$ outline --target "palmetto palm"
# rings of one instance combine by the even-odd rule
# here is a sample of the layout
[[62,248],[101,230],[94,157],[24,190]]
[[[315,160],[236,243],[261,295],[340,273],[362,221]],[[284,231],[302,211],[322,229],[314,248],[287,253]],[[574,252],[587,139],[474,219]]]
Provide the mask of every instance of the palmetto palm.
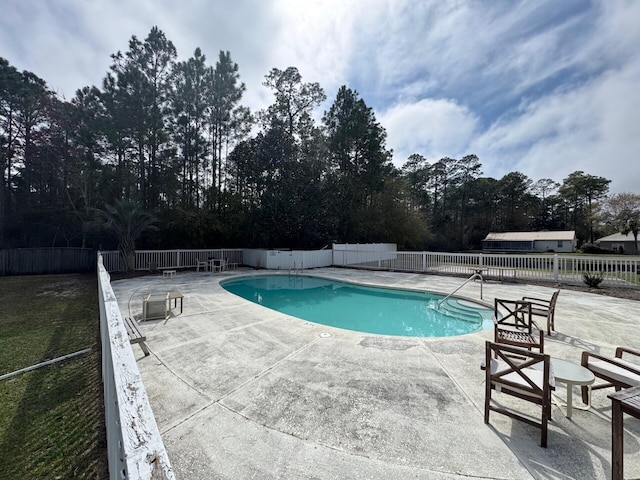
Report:
[[640,229],[640,221],[637,214],[636,216],[628,217],[623,224],[621,231],[622,234],[626,235],[632,232],[634,239],[634,253],[637,254],[638,252],[638,236]]
[[98,221],[104,229],[112,233],[118,241],[118,248],[126,260],[126,272],[135,268],[135,242],[146,230],[157,230],[155,224],[157,220],[152,215],[145,212],[139,204],[124,199],[116,201],[113,205],[106,204],[104,210],[97,210]]

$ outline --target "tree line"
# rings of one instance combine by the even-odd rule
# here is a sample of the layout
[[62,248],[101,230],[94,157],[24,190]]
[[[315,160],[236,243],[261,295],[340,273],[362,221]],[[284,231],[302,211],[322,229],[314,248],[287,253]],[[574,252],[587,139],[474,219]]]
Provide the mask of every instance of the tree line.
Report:
[[386,145],[386,132],[359,94],[347,86],[340,87],[328,110],[321,115],[318,110],[328,97],[318,83],[304,81],[296,67],[270,70],[262,84],[273,93],[273,104],[255,113],[241,103],[246,89],[229,51],[220,51],[215,64],[210,64],[199,47],[187,61],[179,61],[174,44],[155,26],[143,41],[131,36],[127,51],[114,53],[101,86],[85,86],[70,101],[60,97],[32,72],[20,72],[0,57],[0,247],[63,246],[115,247],[115,240],[104,231],[105,218],[127,218],[134,224],[156,225],[152,232],[144,228],[137,247],[154,248],[247,247],[284,248],[320,248],[333,242],[393,242],[403,249],[454,250],[477,249],[488,232],[575,229],[580,240],[592,243],[598,236],[627,229],[637,236],[640,196],[630,193],[608,196],[609,180],[577,170],[560,183],[548,178],[535,181],[516,171],[497,179],[483,176],[480,159],[473,153],[457,159],[447,157],[431,162],[418,153],[411,155],[400,169],[392,164],[393,154]]

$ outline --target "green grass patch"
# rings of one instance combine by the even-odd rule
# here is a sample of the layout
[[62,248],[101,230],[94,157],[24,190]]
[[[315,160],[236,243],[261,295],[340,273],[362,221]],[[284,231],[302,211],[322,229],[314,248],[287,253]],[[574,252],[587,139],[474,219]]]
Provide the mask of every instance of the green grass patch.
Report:
[[0,471],[4,479],[107,478],[107,464],[100,360],[99,318],[96,277],[92,275],[47,275],[40,276],[0,277],[0,302],[5,313],[0,318],[0,375],[91,347],[92,352],[0,381]]

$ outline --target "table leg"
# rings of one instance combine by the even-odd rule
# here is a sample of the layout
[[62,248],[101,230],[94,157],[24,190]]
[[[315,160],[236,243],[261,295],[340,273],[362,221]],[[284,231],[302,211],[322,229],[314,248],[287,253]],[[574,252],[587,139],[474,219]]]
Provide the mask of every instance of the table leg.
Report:
[[621,402],[614,400],[612,403],[612,474],[611,476],[612,480],[622,480],[624,471],[623,466],[623,414],[621,408]]
[[[591,400],[592,386],[590,383],[588,386],[587,384],[588,390],[587,404],[583,406],[580,405],[574,406],[571,407],[574,408],[587,411],[590,410],[591,406]],[[566,387],[569,388],[569,386]]]
[[[591,404],[591,385],[588,385],[588,403],[583,406],[579,405],[573,406],[573,383],[566,383],[567,387],[566,400],[565,402],[554,394],[552,394],[552,402],[556,405],[562,409],[566,409],[565,412],[565,418],[572,418],[573,408],[586,411],[590,410]],[[565,383],[564,381],[559,383]]]

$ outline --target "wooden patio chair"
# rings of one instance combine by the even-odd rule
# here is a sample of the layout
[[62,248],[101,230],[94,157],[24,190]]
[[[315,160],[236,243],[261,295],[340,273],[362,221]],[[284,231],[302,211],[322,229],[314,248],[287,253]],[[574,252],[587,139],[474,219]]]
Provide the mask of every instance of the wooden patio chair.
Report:
[[[484,421],[488,425],[491,411],[497,412],[541,429],[541,447],[547,448],[548,422],[551,417],[551,393],[555,386],[555,382],[551,369],[550,356],[548,355],[508,345],[494,343],[486,341],[486,356],[482,367],[486,373]],[[494,390],[541,406],[541,415],[540,420],[531,416],[492,403],[492,394]],[[524,361],[515,361],[513,357],[520,357]]]
[[554,319],[556,303],[560,290],[556,290],[552,295],[550,299],[548,300],[525,296],[521,300],[530,302],[532,305],[532,315],[546,318],[547,328],[547,334],[551,336],[551,330],[555,331]]
[[[633,350],[623,347],[617,347],[614,358],[603,356],[592,352],[582,351],[581,365],[591,371],[598,378],[605,382],[596,385],[592,385],[591,390],[612,387],[617,391],[624,388],[640,386],[640,351]],[[582,397],[585,404],[589,394],[587,386],[582,386]],[[630,356],[635,359],[635,363],[626,359]],[[623,358],[623,354],[627,354],[627,358]]]
[[531,302],[519,300],[509,300],[496,298],[494,304],[494,342],[501,343],[527,349],[528,350],[537,349],[540,353],[544,353],[544,334],[533,320],[532,307]]

